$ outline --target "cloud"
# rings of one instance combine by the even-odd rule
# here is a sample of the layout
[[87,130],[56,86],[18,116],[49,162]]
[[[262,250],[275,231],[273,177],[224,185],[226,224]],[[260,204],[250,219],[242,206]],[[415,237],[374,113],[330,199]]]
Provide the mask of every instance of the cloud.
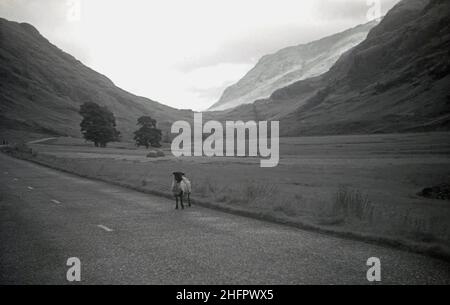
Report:
[[24,22],[28,22],[34,24],[38,24],[40,28],[51,28],[63,24],[65,21],[64,14],[66,1],[52,0],[43,1],[39,0],[2,0],[0,3],[0,7],[2,14],[2,16],[8,19]]
[[211,101],[216,101],[223,91],[223,89],[232,84],[238,79],[244,76],[246,72],[252,68],[252,64],[226,63],[221,63],[211,66],[198,68],[187,73],[185,78],[189,80],[187,84],[188,90],[194,94],[197,98],[207,102],[203,104],[201,109],[204,109],[210,106]]
[[[366,19],[368,10],[371,7],[373,7],[376,0],[357,0],[359,1],[351,0],[316,0],[315,10],[317,18],[324,19],[331,21],[340,20],[363,20],[370,21]],[[400,0],[379,0],[380,2],[381,14],[383,15],[396,4]]]
[[191,71],[197,68],[206,67],[222,63],[249,64],[254,64],[264,55],[275,52],[285,47],[309,42],[348,28],[354,23],[342,23],[338,25],[334,23],[334,30],[327,25],[296,25],[294,24],[282,25],[271,28],[261,27],[252,31],[240,33],[231,39],[223,42],[216,50],[205,55],[186,58],[176,66],[180,71],[187,72]]
[[77,34],[76,25],[68,22],[67,15],[70,1],[52,0],[0,0],[0,8],[1,16],[9,20],[29,23],[37,28],[39,32],[60,48],[74,56],[85,63],[89,63],[89,49],[79,41],[78,37],[80,33]]

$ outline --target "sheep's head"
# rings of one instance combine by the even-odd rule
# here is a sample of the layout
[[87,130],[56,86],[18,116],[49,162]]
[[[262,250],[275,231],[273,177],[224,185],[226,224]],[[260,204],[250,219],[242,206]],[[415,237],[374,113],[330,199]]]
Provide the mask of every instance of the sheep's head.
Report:
[[177,183],[181,182],[183,178],[182,178],[184,175],[184,173],[180,172],[173,172],[174,178]]

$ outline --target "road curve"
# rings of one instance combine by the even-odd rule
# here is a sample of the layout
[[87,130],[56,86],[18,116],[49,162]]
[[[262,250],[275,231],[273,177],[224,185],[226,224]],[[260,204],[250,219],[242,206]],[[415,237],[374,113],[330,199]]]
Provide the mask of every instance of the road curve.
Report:
[[196,206],[182,211],[175,211],[173,201],[100,182],[84,179],[0,154],[0,284],[66,284],[67,258],[76,257],[81,261],[81,284],[368,284],[366,260],[370,257],[378,257],[381,261],[382,284],[450,284],[450,263],[420,255],[366,243],[329,236],[225,213]]

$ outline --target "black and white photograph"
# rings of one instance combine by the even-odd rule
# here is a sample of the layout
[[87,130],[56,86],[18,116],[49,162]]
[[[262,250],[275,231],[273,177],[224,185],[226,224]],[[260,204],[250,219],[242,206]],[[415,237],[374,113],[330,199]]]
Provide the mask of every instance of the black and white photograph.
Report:
[[225,304],[238,301],[244,304],[265,304],[286,298],[285,292],[312,285],[450,285],[450,0],[0,0],[0,285],[146,285],[167,301],[194,304]]

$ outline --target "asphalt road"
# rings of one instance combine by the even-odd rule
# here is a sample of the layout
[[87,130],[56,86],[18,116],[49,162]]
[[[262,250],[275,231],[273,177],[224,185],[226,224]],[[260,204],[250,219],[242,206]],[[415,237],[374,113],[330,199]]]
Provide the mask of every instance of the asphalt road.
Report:
[[66,174],[0,154],[0,284],[66,284],[67,258],[76,257],[81,261],[81,284],[368,284],[366,260],[370,257],[378,257],[381,261],[381,284],[450,284],[450,264],[437,259],[371,244],[338,238],[247,218],[195,206],[183,211],[174,209],[174,201],[133,191],[123,188]]

